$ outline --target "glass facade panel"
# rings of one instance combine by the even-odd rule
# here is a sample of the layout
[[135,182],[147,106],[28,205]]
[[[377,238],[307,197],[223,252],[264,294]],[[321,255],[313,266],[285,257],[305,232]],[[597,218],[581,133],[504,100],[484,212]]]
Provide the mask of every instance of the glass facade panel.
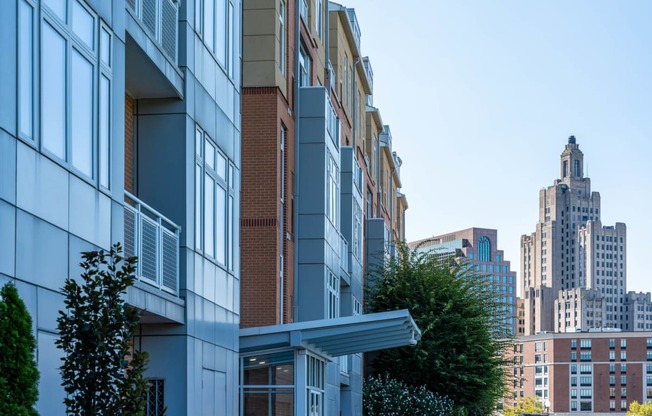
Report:
[[71,117],[72,121],[71,125],[72,129],[71,134],[71,153],[72,165],[81,172],[88,176],[92,176],[93,132],[93,68],[92,64],[73,48],[71,64],[72,68],[71,84],[72,82],[71,97]]
[[99,149],[99,173],[100,185],[109,188],[110,156],[110,150],[109,146],[110,138],[110,82],[108,78],[103,75],[100,76],[99,119],[99,135],[98,139]]
[[206,174],[204,176],[204,225],[203,229],[204,233],[204,250],[205,254],[214,258],[215,258],[215,230],[214,226],[215,212],[215,202],[214,198],[215,188],[215,184],[213,178]]
[[66,112],[66,41],[53,27],[46,23],[42,29],[41,95],[42,99],[42,146],[56,156],[65,160]]
[[216,232],[216,260],[220,263],[225,264],[226,260],[226,191],[221,186],[217,186],[216,191]]
[[94,17],[76,0],[72,3],[72,27],[73,31],[83,42],[87,46],[92,50],[94,50]]
[[19,133],[29,138],[33,138],[33,44],[33,9],[31,5],[24,1],[20,1],[19,6],[19,46],[18,51],[19,81]]

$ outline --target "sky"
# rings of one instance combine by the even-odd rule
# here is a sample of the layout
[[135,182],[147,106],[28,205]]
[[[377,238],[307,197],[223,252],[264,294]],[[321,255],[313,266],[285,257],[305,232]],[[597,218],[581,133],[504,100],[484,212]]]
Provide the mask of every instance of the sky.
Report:
[[560,176],[559,157],[570,135],[575,135],[585,160],[585,175],[591,178],[593,191],[601,193],[602,224],[627,223],[628,290],[652,292],[652,276],[647,262],[652,246],[652,88],[652,0],[407,0],[341,0],[345,6],[355,8],[362,34],[361,43],[362,54],[370,57],[374,75],[374,105],[379,108],[384,122],[392,127],[393,148],[402,159],[401,178],[409,206],[406,216],[406,238],[410,241],[472,227],[498,229],[498,245],[517,273],[520,267],[520,235],[533,233],[538,219],[538,192]]

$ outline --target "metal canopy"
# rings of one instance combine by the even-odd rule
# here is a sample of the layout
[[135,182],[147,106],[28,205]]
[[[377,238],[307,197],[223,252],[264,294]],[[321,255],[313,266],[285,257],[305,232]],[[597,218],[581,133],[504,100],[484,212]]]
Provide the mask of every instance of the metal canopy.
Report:
[[325,356],[332,357],[378,350],[403,346],[414,346],[421,339],[421,333],[407,309],[386,312],[302,322],[280,325],[240,329],[240,352],[244,353],[284,347],[303,348],[317,352]]

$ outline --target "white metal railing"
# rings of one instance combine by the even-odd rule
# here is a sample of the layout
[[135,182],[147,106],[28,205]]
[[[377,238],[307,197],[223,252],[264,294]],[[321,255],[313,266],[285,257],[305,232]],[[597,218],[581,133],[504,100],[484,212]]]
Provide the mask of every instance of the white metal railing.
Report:
[[125,191],[124,220],[124,248],[125,256],[137,256],[138,260],[136,275],[138,279],[167,292],[177,295],[179,287],[179,239],[180,227],[129,193]]
[[131,13],[136,20],[140,22],[144,29],[161,48],[176,65],[177,61],[178,31],[178,17],[179,5],[177,0],[126,0],[126,7]]

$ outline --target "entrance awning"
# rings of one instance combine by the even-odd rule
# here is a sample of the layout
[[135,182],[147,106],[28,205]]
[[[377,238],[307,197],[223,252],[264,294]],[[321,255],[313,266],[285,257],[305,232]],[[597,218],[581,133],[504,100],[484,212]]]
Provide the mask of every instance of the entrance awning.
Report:
[[325,356],[334,357],[345,355],[379,350],[403,346],[414,346],[421,339],[421,333],[407,309],[394,311],[303,322],[271,326],[248,328],[240,330],[240,352],[244,353],[284,347],[301,348],[316,351]]

